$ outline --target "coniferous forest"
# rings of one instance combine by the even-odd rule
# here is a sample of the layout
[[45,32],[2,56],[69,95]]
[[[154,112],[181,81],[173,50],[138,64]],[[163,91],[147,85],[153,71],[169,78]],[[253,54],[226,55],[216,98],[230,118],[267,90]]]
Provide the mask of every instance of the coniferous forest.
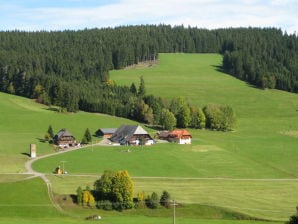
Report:
[[142,78],[139,88],[133,84],[129,86],[119,86],[109,79],[109,71],[113,69],[120,69],[140,62],[158,59],[158,53],[172,53],[176,52],[193,53],[219,53],[223,55],[222,69],[229,74],[260,88],[274,88],[298,93],[298,38],[295,34],[289,35],[276,28],[234,28],[210,30],[179,26],[173,27],[165,25],[145,25],[74,31],[49,32],[45,31],[35,32],[9,31],[0,33],[0,91],[36,99],[40,102],[50,105],[55,105],[72,112],[79,110],[104,113],[134,119],[154,124],[154,116],[159,114],[163,107],[162,99],[155,96],[146,96],[142,85]]

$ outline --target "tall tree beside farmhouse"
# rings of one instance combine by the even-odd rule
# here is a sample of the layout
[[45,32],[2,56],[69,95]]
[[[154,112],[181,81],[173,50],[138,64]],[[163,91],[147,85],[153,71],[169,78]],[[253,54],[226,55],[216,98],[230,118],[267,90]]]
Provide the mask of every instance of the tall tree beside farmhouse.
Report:
[[139,98],[138,99],[135,103],[134,108],[134,115],[133,117],[140,121],[151,124],[153,124],[154,118],[152,107],[151,109],[150,106],[145,103],[143,99]]
[[173,113],[168,110],[169,109],[163,108],[161,112],[160,118],[160,122],[159,122],[162,127],[167,130],[173,130],[176,125],[176,119]]
[[170,107],[169,107],[171,112],[175,115],[177,123],[177,127],[184,128],[190,125],[191,125],[191,113],[190,108],[186,101],[183,97],[176,97],[171,100]]
[[47,133],[48,133],[50,138],[52,139],[54,137],[54,133],[53,129],[51,125],[49,125]]
[[85,131],[84,135],[81,142],[83,144],[87,144],[91,142],[92,141],[92,137],[89,129],[88,127]]
[[204,129],[206,125],[206,118],[204,113],[201,108],[191,107],[190,106],[191,119],[190,124],[189,126],[193,128]]
[[177,122],[177,127],[184,128],[188,127],[190,125],[191,119],[190,109],[188,105],[183,105],[180,109],[176,116]]
[[144,99],[145,103],[149,105],[150,108],[152,108],[153,114],[153,120],[154,124],[159,124],[161,115],[162,108],[164,108],[165,107],[162,99],[160,98],[162,97],[156,97],[152,95],[148,95],[144,97]]

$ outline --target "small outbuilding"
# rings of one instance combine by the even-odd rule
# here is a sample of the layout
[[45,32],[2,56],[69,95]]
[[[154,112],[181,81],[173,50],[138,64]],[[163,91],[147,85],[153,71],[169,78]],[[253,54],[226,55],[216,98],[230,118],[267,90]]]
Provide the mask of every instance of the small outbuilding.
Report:
[[137,125],[121,125],[123,126],[119,127],[111,137],[110,140],[114,143],[122,145],[151,145],[154,143],[153,138],[149,135],[147,131],[144,130],[141,126]]
[[36,145],[34,144],[30,144],[30,157],[32,158],[36,158]]
[[60,146],[65,147],[74,146],[76,145],[76,141],[74,136],[67,130],[65,129],[61,129],[54,137],[53,139],[54,143]]
[[105,139],[112,137],[112,136],[115,132],[118,129],[116,128],[100,128],[102,129],[98,129],[95,134],[97,135],[95,136],[101,137]]

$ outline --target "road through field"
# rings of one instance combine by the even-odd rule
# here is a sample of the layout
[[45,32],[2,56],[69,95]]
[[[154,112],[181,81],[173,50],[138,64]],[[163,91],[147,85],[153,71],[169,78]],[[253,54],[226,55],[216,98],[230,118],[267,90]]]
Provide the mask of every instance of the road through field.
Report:
[[[198,204],[212,206],[216,205],[245,212],[251,213],[257,217],[264,217],[270,217],[271,213],[278,214],[273,218],[278,219],[286,219],[287,216],[291,214],[291,208],[293,203],[289,206],[274,209],[272,206],[268,206],[266,200],[268,198],[277,197],[274,195],[282,193],[278,190],[273,190],[266,192],[262,191],[262,187],[273,186],[277,184],[281,187],[297,186],[298,180],[297,178],[239,178],[214,177],[210,178],[206,177],[187,177],[147,176],[131,176],[140,186],[144,187],[147,180],[152,184],[145,187],[145,191],[151,191],[147,188],[157,188],[157,189],[166,187],[173,192],[178,189],[183,189],[183,191],[187,191],[183,183],[188,181],[193,189],[197,189],[202,193],[197,195],[197,199],[192,199],[193,200],[197,200]],[[25,164],[26,171],[23,175],[32,175],[23,179],[39,177],[43,179],[47,186],[50,199],[57,210],[63,213],[66,213],[53,199],[53,190],[57,192],[57,185],[63,188],[71,186],[70,189],[74,188],[72,181],[68,182],[66,177],[83,178],[85,177],[93,179],[99,178],[100,174],[79,173],[67,174],[63,175],[63,184],[56,178],[57,174],[51,173],[41,173],[33,170],[32,165],[35,162],[41,159],[85,148],[92,147],[96,144],[79,147],[66,149],[62,151],[56,152],[28,160]],[[204,194],[204,192],[214,191],[213,197],[216,197],[221,194],[221,185],[225,186],[227,191],[223,193],[222,200],[227,200],[227,202],[220,204],[217,203]],[[234,198],[238,195],[243,196],[242,200],[248,200],[255,191],[262,192],[260,198],[254,200],[261,201],[258,203],[250,200],[246,207],[241,206],[242,203],[238,203],[239,198]],[[189,203],[189,195],[186,193],[181,195],[181,201],[185,199],[184,203]],[[275,201],[281,200],[278,196]],[[63,194],[70,191],[67,191],[60,193]],[[256,206],[258,204],[262,204],[260,207]],[[97,143],[96,145],[100,145],[102,143]],[[194,195],[190,196],[193,198]]]

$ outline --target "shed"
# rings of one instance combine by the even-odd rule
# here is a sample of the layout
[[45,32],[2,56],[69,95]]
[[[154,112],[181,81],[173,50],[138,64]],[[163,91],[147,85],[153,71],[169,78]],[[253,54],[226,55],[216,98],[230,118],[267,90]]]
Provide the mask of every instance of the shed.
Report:
[[118,128],[100,128],[102,129],[98,129],[95,134],[96,134],[96,136],[104,138],[108,138],[112,137],[112,136],[115,132],[117,129]]

